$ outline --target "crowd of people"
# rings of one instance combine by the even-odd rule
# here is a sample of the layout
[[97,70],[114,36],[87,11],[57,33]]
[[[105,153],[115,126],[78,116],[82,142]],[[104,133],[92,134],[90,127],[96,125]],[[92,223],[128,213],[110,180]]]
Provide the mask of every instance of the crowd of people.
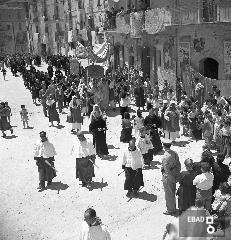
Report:
[[[48,68],[46,73],[35,69],[32,63],[38,64],[42,62],[37,57],[33,59],[25,55],[8,58],[5,63],[11,70],[15,77],[20,72],[26,88],[30,91],[34,104],[41,103],[43,109],[44,117],[48,117],[51,128],[56,121],[59,128],[60,120],[59,114],[63,113],[64,109],[68,108],[67,122],[72,124],[71,132],[78,135],[78,143],[72,148],[72,154],[76,159],[76,176],[82,183],[82,187],[90,187],[94,174],[96,155],[102,157],[109,154],[106,138],[107,126],[107,113],[115,112],[118,105],[120,111],[122,127],[120,141],[129,145],[123,155],[122,168],[125,173],[124,191],[125,189],[129,198],[139,196],[139,189],[144,186],[143,173],[143,168],[150,168],[153,158],[164,150],[161,170],[167,210],[165,215],[173,215],[177,214],[176,201],[176,193],[178,197],[178,206],[181,216],[189,209],[197,207],[205,210],[216,219],[213,227],[224,229],[231,214],[231,99],[221,96],[221,91],[214,85],[208,99],[204,99],[204,87],[197,78],[194,79],[195,87],[192,96],[187,96],[182,83],[175,92],[165,80],[162,90],[157,83],[151,86],[149,79],[143,77],[142,70],[128,67],[119,68],[114,72],[110,67],[100,79],[88,79],[86,72],[82,67],[78,76],[70,74],[68,59],[57,56],[47,57]],[[56,170],[54,166],[55,148],[49,141],[45,132],[41,130],[40,134],[41,140],[36,147],[34,156],[39,170],[39,191],[46,190],[45,181],[48,187],[56,175]],[[191,158],[184,161],[186,171],[181,171],[181,166],[178,154],[171,149],[171,145],[182,135],[188,137],[190,141],[205,139],[204,151],[199,162],[194,162]],[[10,122],[11,110],[7,103],[1,102],[0,107],[0,128],[4,138],[6,129],[13,132]],[[85,115],[89,117],[89,131],[93,137],[93,142],[86,139],[81,129]],[[23,104],[20,113],[24,128],[28,126],[28,111]],[[168,225],[164,239],[175,232],[175,228]],[[134,99],[137,111],[136,116],[131,114],[131,105]],[[86,213],[88,217],[92,215],[96,220],[96,213],[91,209]],[[213,150],[218,154],[215,161]],[[144,111],[148,111],[148,115],[142,116]],[[109,239],[109,234],[105,232],[108,237],[104,239]],[[178,191],[175,187],[179,184]]]

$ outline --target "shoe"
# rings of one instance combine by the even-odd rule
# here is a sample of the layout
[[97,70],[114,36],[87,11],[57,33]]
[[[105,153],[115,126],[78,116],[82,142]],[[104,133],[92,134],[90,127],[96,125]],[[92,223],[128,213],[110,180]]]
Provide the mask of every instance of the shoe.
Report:
[[133,194],[135,198],[139,196],[139,195],[138,191],[133,191]]
[[40,190],[38,191],[41,192],[45,190],[45,186],[38,185],[40,186],[36,189]]
[[6,134],[2,134],[4,135],[1,137],[5,138],[6,136]]
[[172,215],[176,214],[176,211],[167,211],[162,214],[166,215]]
[[126,195],[127,197],[131,197],[132,193],[132,190],[128,190],[128,191]]
[[50,186],[52,183],[52,181],[48,181],[47,184],[47,186]]
[[13,129],[10,129],[11,134],[13,134]]

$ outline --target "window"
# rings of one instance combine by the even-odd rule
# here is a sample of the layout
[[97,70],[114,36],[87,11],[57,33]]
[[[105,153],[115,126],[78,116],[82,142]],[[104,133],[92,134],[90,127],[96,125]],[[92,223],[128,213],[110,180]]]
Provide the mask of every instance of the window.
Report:
[[19,28],[20,32],[22,29],[22,25],[23,24],[19,23]]
[[7,30],[10,30],[11,29],[11,25],[8,24],[7,26]]
[[100,0],[98,0],[98,2],[97,6],[101,6]]
[[36,33],[39,33],[39,28],[40,27],[36,26]]
[[48,33],[49,31],[48,26],[45,26],[45,33]]

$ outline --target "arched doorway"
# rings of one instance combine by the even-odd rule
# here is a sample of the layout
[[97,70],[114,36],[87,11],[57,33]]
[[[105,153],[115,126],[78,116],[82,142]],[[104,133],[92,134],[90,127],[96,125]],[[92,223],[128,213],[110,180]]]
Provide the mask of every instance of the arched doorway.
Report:
[[208,78],[217,79],[218,79],[219,64],[215,59],[211,58],[205,58],[200,61],[199,68],[200,73],[204,76]]

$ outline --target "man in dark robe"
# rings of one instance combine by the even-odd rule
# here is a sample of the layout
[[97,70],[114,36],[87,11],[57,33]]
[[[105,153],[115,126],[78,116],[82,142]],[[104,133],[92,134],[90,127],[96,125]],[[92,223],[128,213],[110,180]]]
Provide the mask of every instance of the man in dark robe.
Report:
[[134,94],[136,102],[136,106],[137,106],[139,110],[141,106],[144,110],[145,103],[144,92],[144,86],[143,88],[141,80],[138,80],[137,84],[139,85],[134,89]]
[[108,148],[106,142],[106,122],[103,118],[100,112],[96,112],[95,118],[91,123],[89,127],[90,132],[94,133],[93,134],[93,142],[96,149],[97,156],[98,155],[108,155]]
[[159,117],[155,115],[155,112],[152,105],[150,104],[148,104],[149,115],[145,118],[144,123],[144,127],[148,130],[150,131],[150,135],[153,146],[153,152],[155,155],[159,153],[163,149],[159,134],[158,129],[159,128],[160,128],[162,124],[160,119]]

